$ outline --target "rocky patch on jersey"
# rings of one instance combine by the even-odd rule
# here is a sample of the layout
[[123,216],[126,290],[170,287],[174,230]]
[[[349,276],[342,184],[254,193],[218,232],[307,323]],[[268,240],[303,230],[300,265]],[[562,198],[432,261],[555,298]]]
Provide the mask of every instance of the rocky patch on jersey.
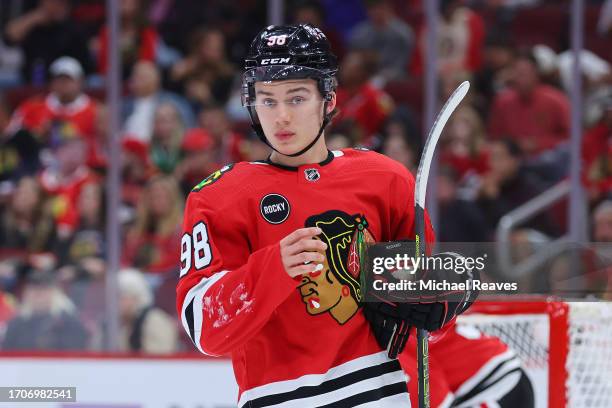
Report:
[[283,222],[288,218],[290,211],[290,206],[288,201],[283,195],[273,193],[265,195],[260,202],[260,213],[265,220],[271,224],[279,224]]
[[222,175],[231,170],[234,166],[233,162],[232,164],[227,165],[216,171],[211,174],[203,180],[196,186],[191,190],[196,192],[207,186],[212,184],[219,180],[222,176]]
[[328,247],[325,254],[325,260],[322,269],[302,276],[301,284],[298,288],[308,314],[313,315],[328,313],[341,325],[347,322],[358,310],[362,295],[360,276],[362,255],[365,250],[365,243],[375,242],[374,238],[367,228],[368,224],[364,215],[350,215],[342,211],[332,210],[321,214],[309,217],[305,223],[305,227],[319,227],[323,232],[317,238],[325,242]]

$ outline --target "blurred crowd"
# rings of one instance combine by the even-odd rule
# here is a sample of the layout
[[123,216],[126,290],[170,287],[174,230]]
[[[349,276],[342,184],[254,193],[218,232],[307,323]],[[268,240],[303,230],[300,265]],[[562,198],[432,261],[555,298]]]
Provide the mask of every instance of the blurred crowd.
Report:
[[[108,115],[105,103],[105,79],[109,41],[103,0],[5,0],[0,3],[0,350],[101,350],[106,340],[104,280],[107,254],[105,201],[108,158]],[[168,353],[191,349],[174,316],[174,288],[177,280],[182,213],[186,196],[193,186],[226,163],[265,159],[270,151],[254,135],[240,101],[241,64],[251,39],[266,23],[266,1],[123,0],[119,2],[121,27],[118,39],[122,61],[121,146],[121,204],[122,268],[119,274],[120,348],[127,352]],[[440,141],[437,192],[439,211],[438,240],[449,242],[492,242],[501,217],[569,177],[570,147],[570,95],[573,55],[569,46],[569,0],[439,0],[437,58],[440,105],[463,79],[472,82],[470,94],[450,120]],[[423,93],[427,28],[422,0],[295,0],[285,2],[286,22],[315,24],[327,34],[340,61],[337,115],[325,134],[330,150],[360,146],[380,151],[415,172],[423,142]],[[589,209],[590,240],[612,243],[612,46],[612,1],[587,1],[581,71],[584,106],[582,129],[582,178]],[[567,197],[522,225],[512,237],[514,242],[536,246],[567,233]],[[546,267],[555,273],[533,288],[540,289],[571,278],[572,251]],[[593,253],[581,250],[580,257],[589,259],[590,285],[605,286],[608,280]]]

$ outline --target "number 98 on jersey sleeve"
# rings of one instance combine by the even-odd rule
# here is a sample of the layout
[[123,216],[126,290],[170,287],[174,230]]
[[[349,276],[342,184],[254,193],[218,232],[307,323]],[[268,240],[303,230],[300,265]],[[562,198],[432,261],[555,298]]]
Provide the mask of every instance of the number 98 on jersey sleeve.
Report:
[[182,277],[188,273],[192,267],[196,270],[200,270],[210,265],[212,261],[212,252],[209,240],[209,235],[207,225],[201,221],[194,225],[191,233],[185,232],[181,240],[181,253],[180,258],[181,262],[180,277]]

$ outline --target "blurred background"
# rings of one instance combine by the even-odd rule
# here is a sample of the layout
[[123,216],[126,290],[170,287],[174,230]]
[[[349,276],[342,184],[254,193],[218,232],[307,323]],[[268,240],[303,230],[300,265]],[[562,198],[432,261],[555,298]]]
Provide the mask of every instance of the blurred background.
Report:
[[[440,143],[428,201],[440,242],[487,242],[497,248],[500,276],[521,280],[535,291],[571,290],[574,295],[608,298],[609,262],[612,217],[612,1],[580,0],[323,0],[317,1],[123,0],[107,4],[100,0],[1,0],[0,11],[0,349],[4,353],[31,351],[84,351],[176,356],[195,352],[176,318],[174,289],[177,281],[182,214],[186,195],[194,185],[226,163],[267,158],[268,150],[251,131],[247,113],[240,105],[240,78],[243,58],[253,36],[268,23],[311,23],[325,31],[340,61],[337,116],[325,136],[330,149],[364,146],[383,153],[415,172],[424,138],[438,110],[460,81],[471,80],[470,94],[448,122]],[[118,67],[108,50],[121,57]]]

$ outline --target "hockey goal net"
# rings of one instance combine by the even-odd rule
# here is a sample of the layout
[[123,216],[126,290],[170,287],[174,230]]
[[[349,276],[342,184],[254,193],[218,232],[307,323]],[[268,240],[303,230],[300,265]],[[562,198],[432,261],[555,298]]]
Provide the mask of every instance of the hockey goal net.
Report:
[[596,302],[541,302],[477,302],[466,315],[460,317],[458,324],[475,326],[485,333],[499,337],[517,353],[534,385],[536,396],[536,408],[561,408],[565,407],[578,408],[612,408],[612,303]]

